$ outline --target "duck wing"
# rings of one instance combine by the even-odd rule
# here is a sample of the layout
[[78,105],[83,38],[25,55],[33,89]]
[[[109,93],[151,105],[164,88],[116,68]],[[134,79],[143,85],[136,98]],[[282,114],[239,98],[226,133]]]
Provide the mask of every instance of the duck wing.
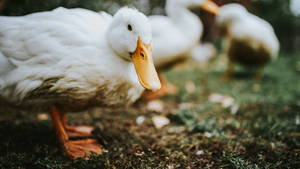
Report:
[[82,50],[86,50],[89,48],[96,48],[103,40],[106,29],[109,24],[109,20],[105,17],[89,10],[81,9],[72,9],[58,8],[49,12],[41,12],[19,17],[10,17],[0,16],[0,52],[15,65],[20,65],[23,63],[29,64],[30,62],[37,63],[51,63],[59,61],[62,57],[66,57]]
[[[46,81],[63,77],[71,79],[84,79],[84,74],[94,67],[86,66],[86,62],[96,64],[101,60],[100,56],[104,56],[107,51],[105,36],[106,29],[109,25],[109,21],[97,13],[83,9],[72,9],[58,8],[52,11],[36,13],[19,17],[10,17],[0,16],[0,91],[2,96],[11,100],[20,100],[30,92],[42,85]],[[63,83],[66,90],[71,83]]]

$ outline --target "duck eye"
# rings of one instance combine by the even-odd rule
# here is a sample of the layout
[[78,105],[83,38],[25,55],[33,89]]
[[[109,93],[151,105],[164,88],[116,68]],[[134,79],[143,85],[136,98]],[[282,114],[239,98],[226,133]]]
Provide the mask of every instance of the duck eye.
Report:
[[129,23],[127,26],[127,29],[130,31],[132,31],[132,27]]

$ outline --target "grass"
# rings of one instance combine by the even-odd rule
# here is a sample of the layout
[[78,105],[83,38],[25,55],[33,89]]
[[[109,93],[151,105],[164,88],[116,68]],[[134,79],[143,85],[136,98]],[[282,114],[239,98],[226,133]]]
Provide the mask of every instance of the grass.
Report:
[[[94,135],[108,152],[94,157],[88,160],[79,159],[75,160],[70,160],[62,155],[49,119],[42,120],[37,118],[37,114],[23,112],[1,113],[0,120],[0,168],[91,168],[247,168],[251,169],[262,168],[300,168],[300,75],[300,55],[294,54],[281,54],[278,60],[268,65],[265,70],[265,77],[259,82],[251,80],[251,75],[242,69],[238,69],[234,81],[228,82],[221,79],[225,69],[222,59],[215,59],[204,71],[198,67],[193,66],[183,69],[174,69],[164,73],[172,84],[179,86],[179,93],[174,96],[167,96],[162,99],[165,109],[160,113],[147,110],[145,101],[139,101],[131,107],[114,110],[96,108],[83,113],[69,114],[70,124],[89,124],[97,126]],[[231,107],[225,108],[220,104],[210,102],[209,98],[214,92],[233,98],[238,107],[238,112],[232,113]],[[161,129],[156,129],[151,122],[152,116],[162,114],[171,120],[170,124]],[[144,116],[146,120],[143,124],[137,125],[135,121],[138,116]],[[189,93],[187,89],[187,82],[195,84],[195,91]]]

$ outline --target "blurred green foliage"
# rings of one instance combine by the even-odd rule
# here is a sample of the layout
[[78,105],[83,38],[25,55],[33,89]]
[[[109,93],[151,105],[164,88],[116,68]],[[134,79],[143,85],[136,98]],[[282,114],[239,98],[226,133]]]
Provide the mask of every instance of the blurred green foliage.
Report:
[[[148,15],[153,14],[164,14],[164,10],[165,0],[101,0],[48,0],[39,1],[33,0],[0,0],[0,2],[8,1],[7,6],[1,11],[0,9],[0,14],[14,16],[23,15],[40,11],[51,10],[59,6],[70,8],[74,8],[78,7],[99,11],[103,10],[113,14],[122,6],[128,5],[129,6],[134,6],[143,12]],[[290,0],[214,0],[217,4],[222,5],[228,3],[240,3],[246,6],[250,11],[266,20],[272,24],[281,42],[281,47],[285,50],[299,50],[300,42],[300,19],[295,16],[290,12],[289,6]],[[206,30],[205,31],[204,40],[212,41],[215,37],[216,32],[212,27],[214,24],[212,15],[203,12],[195,11],[201,17],[204,22]]]
[[[15,16],[23,15],[35,12],[51,10],[56,8],[60,6],[68,8],[84,8],[96,11],[100,11],[103,10],[108,12],[112,14],[116,12],[120,7],[125,6],[131,6],[137,8],[146,14],[150,14],[159,12],[163,12],[162,8],[166,2],[158,0],[144,0],[84,0],[86,1],[78,0],[46,0],[40,1],[30,0],[2,0],[3,2],[6,1],[8,5],[5,7],[3,11],[0,11],[0,14],[4,15]],[[159,6],[161,9],[155,9]]]

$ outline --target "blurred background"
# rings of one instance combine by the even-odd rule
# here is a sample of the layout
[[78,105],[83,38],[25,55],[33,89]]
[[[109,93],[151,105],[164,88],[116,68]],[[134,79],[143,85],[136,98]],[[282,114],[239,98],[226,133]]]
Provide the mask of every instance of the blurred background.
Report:
[[[0,8],[0,14],[3,15],[14,16],[23,15],[35,12],[42,11],[51,10],[59,6],[70,8],[74,8],[79,7],[89,9],[96,11],[106,11],[112,14],[116,12],[121,6],[127,5],[136,7],[147,15],[154,14],[165,14],[164,10],[165,0],[92,0],[45,0],[41,1],[31,0],[0,0],[1,3]],[[300,51],[300,16],[298,10],[298,18],[297,15],[297,10],[295,7],[299,1],[291,2],[294,0],[213,0],[219,5],[221,5],[234,2],[242,4],[248,8],[248,10],[271,23],[281,43],[281,50],[291,52],[296,51]],[[205,26],[204,33],[202,41],[214,42],[218,46],[219,39],[218,38],[218,31],[214,24],[214,16],[206,12],[196,9],[193,11],[200,16]]]

